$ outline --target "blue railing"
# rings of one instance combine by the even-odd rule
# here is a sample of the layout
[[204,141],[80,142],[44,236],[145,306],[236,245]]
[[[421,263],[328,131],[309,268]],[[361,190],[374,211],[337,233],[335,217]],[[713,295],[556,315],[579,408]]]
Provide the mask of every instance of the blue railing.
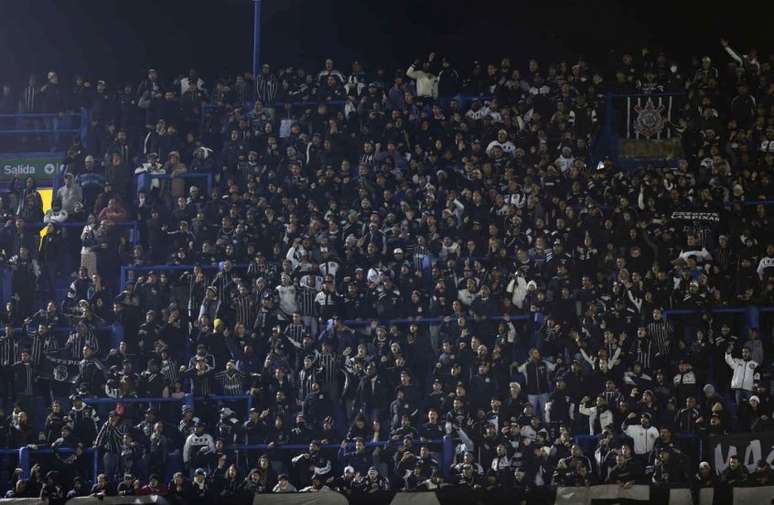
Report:
[[[125,286],[129,272],[165,271],[192,271],[195,265],[151,265],[149,266],[122,266],[120,283],[122,291]],[[427,324],[444,323],[444,317],[431,317],[429,318],[408,318],[386,319],[381,320],[377,318],[352,320],[346,321],[349,325],[361,325],[368,324],[372,321],[378,321],[393,324],[409,324],[413,322],[418,322]],[[774,312],[774,306],[760,306],[751,305],[738,307],[717,306],[704,309],[719,314],[727,313],[748,314],[752,312]],[[510,315],[503,314],[484,318],[488,320],[527,320],[535,318],[538,313],[533,313],[529,315],[525,314]],[[664,311],[665,317],[700,313],[704,310],[690,309],[668,309]],[[201,265],[205,271],[219,270],[219,266],[214,265]],[[249,264],[233,264],[234,269],[241,270],[247,268]]]
[[[0,135],[10,136],[25,135],[40,135],[49,136],[55,139],[64,134],[79,134],[83,146],[89,146],[90,113],[86,108],[82,108],[77,112],[45,113],[22,113],[0,114]],[[3,119],[15,120],[12,128],[3,128]],[[70,123],[78,126],[69,126]]]
[[[122,228],[128,228],[129,234],[129,239],[130,243],[135,244],[139,241],[139,223],[136,221],[117,221],[112,224]],[[56,223],[56,227],[68,229],[78,229],[82,231],[85,226],[90,223],[82,221],[65,221],[61,223]],[[25,229],[35,231],[43,229],[46,225],[46,223],[41,222],[39,223],[25,223]]]
[[[163,180],[170,180],[174,178],[170,175],[166,174],[141,173],[135,175],[135,185],[136,191],[147,191],[154,179]],[[200,181],[203,183],[203,187],[208,195],[211,193],[213,184],[213,173],[206,173],[188,172],[174,177],[188,181]]]
[[[35,448],[26,446],[16,449],[0,449],[0,454],[17,455],[17,466],[21,471],[21,478],[29,478],[33,456],[50,455],[55,453],[70,454],[76,451],[70,448]],[[434,439],[422,442],[433,446],[440,447],[442,473],[447,480],[451,475],[451,468],[454,463],[455,453],[455,444],[453,438],[447,435],[440,439]],[[288,452],[308,450],[308,444],[282,444],[278,445],[260,444],[236,444],[225,447],[226,450],[235,452],[277,450]],[[702,455],[702,441],[697,435],[679,433],[674,435],[675,440],[683,446],[690,445],[693,453],[692,457],[697,458]],[[585,454],[592,454],[596,448],[600,437],[595,435],[575,435],[574,439],[581,447]],[[100,471],[99,448],[92,447],[84,449],[83,453],[92,456],[92,480],[94,483]],[[371,441],[366,443],[366,448],[384,447],[398,442],[388,441]],[[323,444],[320,449],[337,451],[341,448],[341,444]],[[135,399],[147,403],[157,403],[168,399],[153,398]],[[349,441],[346,445],[347,449],[351,449],[355,443]],[[89,403],[93,403],[98,400],[85,400]],[[102,399],[98,401],[108,401]]]
[[[51,455],[55,453],[71,454],[76,451],[71,448],[36,448],[25,446],[17,449],[0,449],[0,454],[17,456],[17,466],[21,471],[20,478],[27,479],[30,475],[30,471],[33,465],[33,457],[43,455]],[[423,442],[441,448],[441,467],[444,477],[449,478],[454,459],[454,442],[448,435],[441,439],[435,439]],[[278,450],[288,452],[308,450],[308,444],[284,444],[272,446],[268,444],[238,444],[225,447],[226,450],[235,452],[244,451],[255,451]],[[100,449],[95,447],[83,449],[83,453],[92,456],[92,482],[96,482],[97,475],[99,475],[101,467],[100,462]],[[383,447],[396,444],[395,441],[366,442],[366,448]],[[341,446],[337,444],[323,444],[320,449],[327,450],[339,450]],[[146,403],[150,400],[158,401],[161,399],[145,398]],[[348,443],[346,447],[351,448],[355,443]]]

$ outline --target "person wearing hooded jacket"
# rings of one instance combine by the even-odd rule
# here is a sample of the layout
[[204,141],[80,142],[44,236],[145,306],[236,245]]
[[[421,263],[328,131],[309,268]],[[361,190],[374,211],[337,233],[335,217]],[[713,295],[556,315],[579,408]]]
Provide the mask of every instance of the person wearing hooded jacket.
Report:
[[430,53],[426,62],[424,62],[420,68],[419,60],[417,60],[406,70],[406,76],[416,81],[417,96],[427,98],[438,98],[438,77],[431,70],[431,66],[435,57],[435,53]]
[[741,358],[734,358],[731,353],[732,347],[729,347],[725,355],[725,360],[728,366],[732,369],[733,373],[731,384],[731,388],[735,393],[736,404],[739,405],[744,401],[748,400],[752,394],[755,378],[755,371],[759,364],[753,361],[750,348],[745,346],[742,350]]

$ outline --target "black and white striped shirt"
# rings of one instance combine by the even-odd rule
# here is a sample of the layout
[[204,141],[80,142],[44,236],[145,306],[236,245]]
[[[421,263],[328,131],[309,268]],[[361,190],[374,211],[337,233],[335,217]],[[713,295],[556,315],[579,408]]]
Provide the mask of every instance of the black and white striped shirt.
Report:
[[279,90],[279,81],[274,76],[264,77],[263,75],[259,75],[256,80],[256,87],[257,99],[261,101],[263,105],[268,106],[272,104],[276,98]]
[[21,101],[21,113],[33,113],[38,111],[38,103],[39,91],[37,87],[33,86],[27,86],[23,91]]
[[319,379],[323,385],[328,386],[337,384],[337,378],[339,371],[339,357],[334,353],[325,353],[325,352],[318,355],[317,363],[316,364],[321,371]]
[[244,374],[238,371],[231,372],[224,370],[225,371],[218,372],[215,377],[217,383],[223,394],[232,396],[244,394]]
[[20,350],[18,342],[15,335],[13,334],[9,336],[7,335],[0,338],[0,366],[9,366],[20,360]]
[[58,350],[58,345],[57,340],[53,335],[49,334],[45,336],[36,334],[31,337],[30,345],[29,345],[31,356],[31,362],[36,366],[40,365],[46,353],[50,352],[54,352]]
[[106,452],[114,454],[120,454],[123,441],[123,437],[128,431],[127,427],[122,421],[115,425],[113,425],[108,419],[100,430],[95,441],[95,446],[104,449]]
[[372,167],[374,163],[374,157],[375,159],[374,153],[364,153],[360,156],[359,160],[359,164],[365,165],[369,167]]
[[653,321],[646,327],[649,335],[656,345],[658,353],[665,356],[669,355],[671,348],[672,340],[674,333],[672,326],[666,321],[663,320],[659,321]]
[[305,335],[309,333],[305,325],[302,323],[299,324],[291,323],[284,329],[284,334],[292,343],[300,345],[302,340]]
[[218,296],[218,300],[222,302],[227,301],[226,294],[227,296],[226,288],[232,283],[233,279],[233,270],[228,272],[223,270],[216,276],[211,285],[217,289]]
[[302,368],[298,374],[298,380],[299,398],[302,400],[306,398],[306,396],[312,392],[312,384],[317,381],[317,370],[314,366],[310,369]]
[[302,286],[296,290],[296,295],[297,303],[299,311],[302,316],[314,316],[317,314],[315,300],[317,292],[314,288],[310,288],[305,286]]
[[197,375],[196,371],[192,370],[190,375],[191,383],[191,391],[193,395],[197,397],[210,395],[214,393],[213,386],[211,368],[207,372],[201,375]]
[[246,295],[239,295],[234,298],[232,304],[235,314],[235,322],[244,324],[245,328],[252,328],[255,320],[257,309],[255,301],[253,296],[248,294]]
[[75,332],[69,336],[65,345],[65,350],[67,351],[67,355],[72,359],[79,360],[83,359],[83,347],[88,343],[93,350],[95,354],[99,354],[99,347],[97,339],[93,333],[84,335]]
[[176,362],[172,360],[163,360],[160,371],[163,376],[167,379],[168,383],[173,385],[178,382],[179,376],[178,366]]
[[653,357],[654,357],[654,351],[653,341],[649,338],[641,339],[637,338],[635,351],[637,360],[641,365],[643,370],[651,370]]

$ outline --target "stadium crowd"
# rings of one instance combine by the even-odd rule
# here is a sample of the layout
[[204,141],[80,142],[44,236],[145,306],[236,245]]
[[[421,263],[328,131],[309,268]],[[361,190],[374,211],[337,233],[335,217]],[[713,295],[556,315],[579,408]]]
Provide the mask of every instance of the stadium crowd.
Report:
[[[707,486],[773,482],[765,459],[752,474],[734,456],[720,475],[699,458],[690,437],[772,430],[772,327],[747,325],[710,307],[774,305],[774,239],[768,207],[751,201],[774,199],[774,55],[738,54],[724,41],[719,62],[706,57],[686,63],[643,49],[596,69],[586,62],[475,62],[467,72],[435,53],[393,73],[355,63],[341,71],[331,59],[316,73],[292,66],[209,81],[192,70],[171,80],[151,68],[137,86],[78,77],[67,86],[53,70],[41,87],[33,76],[20,92],[4,84],[0,111],[55,112],[88,108],[92,122],[87,146],[77,137],[67,150],[63,180],[46,215],[33,179],[15,181],[0,200],[0,242],[11,281],[2,318],[0,393],[7,413],[0,422],[0,447],[54,447],[54,453],[35,464],[28,479],[15,472],[7,497],[162,494],[172,503],[251,502],[254,493],[336,489],[349,494],[458,485],[550,504],[552,487],[601,483]],[[591,152],[609,93],[676,93],[670,127],[679,137],[683,156],[672,165],[623,169],[609,159],[593,164]],[[451,437],[455,453],[448,476],[442,473],[442,438]],[[83,451],[98,447],[102,474],[90,483],[90,457]],[[575,441],[576,434],[597,437],[590,453]],[[90,399],[115,399],[108,413]],[[34,407],[41,397],[53,400],[45,413]],[[224,399],[248,395],[251,407]],[[688,309],[689,315],[666,317],[673,309]],[[65,275],[66,294],[57,295]]]

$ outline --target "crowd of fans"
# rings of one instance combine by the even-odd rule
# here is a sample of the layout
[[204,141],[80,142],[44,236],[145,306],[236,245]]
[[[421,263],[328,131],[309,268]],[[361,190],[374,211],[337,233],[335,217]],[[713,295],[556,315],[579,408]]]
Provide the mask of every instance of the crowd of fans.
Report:
[[[46,215],[33,179],[15,181],[0,201],[0,240],[11,279],[0,342],[5,412],[0,429],[0,447],[55,447],[54,455],[34,467],[28,480],[15,473],[9,497],[161,493],[174,503],[250,500],[254,493],[336,489],[345,493],[429,489],[449,484],[501,492],[548,504],[551,486],[575,486],[601,482],[703,485],[771,482],[771,469],[764,460],[753,474],[734,457],[720,476],[705,463],[690,469],[699,454],[679,433],[700,437],[772,429],[771,330],[720,317],[710,307],[774,305],[774,243],[768,207],[753,202],[774,198],[774,55],[738,54],[724,41],[721,60],[674,61],[666,53],[643,50],[596,69],[585,62],[476,62],[469,72],[434,54],[392,74],[355,63],[343,71],[330,59],[318,73],[291,67],[209,81],[193,71],[170,80],[151,68],[139,85],[92,81],[80,75],[67,87],[52,70],[41,88],[33,78],[18,94],[5,84],[0,109],[28,112],[88,109],[93,123],[86,146],[77,138],[67,151],[63,181]],[[671,126],[679,135],[684,156],[672,165],[623,170],[609,159],[592,164],[590,147],[603,120],[606,93],[656,93],[679,92]],[[440,443],[450,436],[456,453],[448,475],[443,475]],[[97,447],[103,473],[89,483],[90,447]],[[597,437],[594,453],[584,453],[575,435]],[[109,414],[88,402],[95,397],[116,399]],[[46,415],[33,407],[39,397],[54,398]],[[250,396],[250,407],[211,396]],[[682,320],[665,316],[669,309],[691,309]],[[132,398],[180,399],[176,402],[130,402]],[[68,272],[66,294],[59,298],[57,287]],[[283,450],[292,443],[309,449]]]

